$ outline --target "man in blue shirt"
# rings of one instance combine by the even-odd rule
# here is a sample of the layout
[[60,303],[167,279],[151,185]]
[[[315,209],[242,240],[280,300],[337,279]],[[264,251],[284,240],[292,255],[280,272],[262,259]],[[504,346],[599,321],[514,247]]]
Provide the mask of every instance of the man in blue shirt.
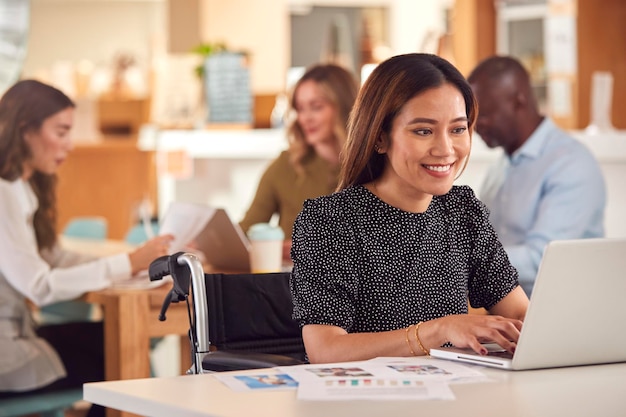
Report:
[[490,210],[490,219],[512,263],[518,270],[522,288],[530,296],[544,249],[550,240],[603,237],[606,199],[605,183],[599,164],[584,145],[559,128],[548,118],[539,113],[527,70],[514,58],[494,56],[482,61],[472,72],[468,78],[479,104],[479,113],[475,130],[490,148],[503,147],[504,153],[489,170],[478,195]]

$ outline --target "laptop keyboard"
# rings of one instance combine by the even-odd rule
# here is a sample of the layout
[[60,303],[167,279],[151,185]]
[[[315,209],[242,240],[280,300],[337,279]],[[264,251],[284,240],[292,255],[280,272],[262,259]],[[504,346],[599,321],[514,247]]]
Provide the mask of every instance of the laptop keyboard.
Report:
[[498,357],[500,358],[511,359],[513,358],[513,354],[507,351],[503,350],[498,350],[500,351],[488,351],[488,352],[487,356]]

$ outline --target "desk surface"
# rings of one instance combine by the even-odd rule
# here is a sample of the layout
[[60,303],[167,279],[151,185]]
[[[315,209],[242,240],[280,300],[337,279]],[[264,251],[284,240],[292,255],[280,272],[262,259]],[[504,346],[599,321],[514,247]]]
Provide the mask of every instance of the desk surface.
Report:
[[464,416],[499,417],[559,416],[575,417],[582,416],[623,417],[626,412],[626,363],[622,364],[574,367],[546,370],[520,371],[508,371],[479,368],[493,380],[481,383],[459,384],[451,386],[456,399],[452,401],[435,400],[417,401],[331,401],[312,402],[296,400],[296,391],[248,392],[236,392],[225,386],[210,374],[94,383],[84,385],[84,398],[91,402],[151,417],[243,417],[277,417],[296,416],[300,417],[335,416],[403,416],[426,415],[430,417],[460,415]]

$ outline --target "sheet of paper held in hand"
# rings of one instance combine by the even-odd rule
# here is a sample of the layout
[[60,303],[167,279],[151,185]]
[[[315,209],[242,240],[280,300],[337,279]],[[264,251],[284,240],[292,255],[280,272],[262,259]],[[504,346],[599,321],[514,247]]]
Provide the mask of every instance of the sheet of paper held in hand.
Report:
[[430,399],[453,400],[454,396],[448,384],[454,383],[483,382],[487,380],[486,376],[474,368],[447,361],[428,358],[379,358],[368,361],[315,365],[302,365],[276,368],[274,373],[248,373],[244,375],[215,374],[215,377],[231,388],[238,391],[276,389],[297,389],[297,399],[319,401],[360,399],[365,400],[426,400]]
[[160,235],[171,234],[175,237],[170,246],[170,253],[175,253],[184,250],[198,235],[205,227],[214,214],[216,209],[204,205],[180,202],[172,202],[168,208],[161,223],[159,230]]

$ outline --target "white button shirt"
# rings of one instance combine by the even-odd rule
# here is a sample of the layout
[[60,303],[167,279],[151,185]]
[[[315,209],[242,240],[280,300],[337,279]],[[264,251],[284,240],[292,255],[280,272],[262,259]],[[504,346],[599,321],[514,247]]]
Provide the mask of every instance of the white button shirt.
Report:
[[36,336],[34,325],[25,298],[40,306],[76,298],[87,292],[107,288],[114,282],[130,278],[132,268],[127,254],[121,254],[99,259],[62,250],[59,246],[39,253],[32,218],[38,206],[36,196],[28,183],[20,179],[12,182],[0,179],[0,391],[18,391],[34,389],[48,384],[64,376],[65,370],[58,356],[46,342]]

